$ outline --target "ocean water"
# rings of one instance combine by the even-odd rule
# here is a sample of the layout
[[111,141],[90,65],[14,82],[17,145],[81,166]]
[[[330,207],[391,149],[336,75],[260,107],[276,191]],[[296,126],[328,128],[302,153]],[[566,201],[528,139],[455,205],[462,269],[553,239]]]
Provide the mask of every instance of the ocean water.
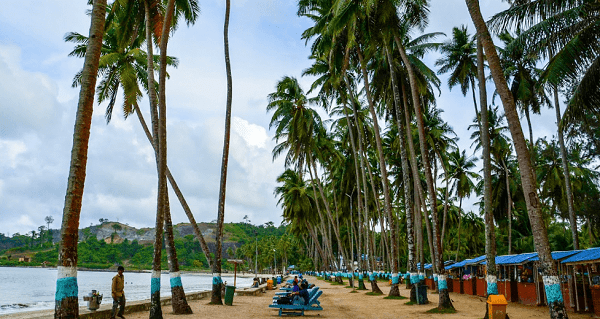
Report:
[[[0,267],[0,315],[11,313],[49,309],[53,309],[55,305],[55,298],[57,270],[52,268],[30,268]],[[78,279],[80,306],[88,304],[83,301],[83,296],[87,296],[93,289],[104,295],[103,303],[110,302],[112,277],[117,273],[115,272],[78,271]],[[134,273],[124,272],[125,289],[125,298],[129,301],[150,299],[150,291],[151,273]],[[207,274],[183,273],[181,277],[185,293],[208,290],[212,289],[212,276]],[[161,275],[161,296],[170,296],[170,278],[168,273]],[[252,283],[252,278],[243,278],[238,276],[236,284],[238,288],[250,287]],[[233,274],[222,276],[223,281],[230,285],[234,282]]]

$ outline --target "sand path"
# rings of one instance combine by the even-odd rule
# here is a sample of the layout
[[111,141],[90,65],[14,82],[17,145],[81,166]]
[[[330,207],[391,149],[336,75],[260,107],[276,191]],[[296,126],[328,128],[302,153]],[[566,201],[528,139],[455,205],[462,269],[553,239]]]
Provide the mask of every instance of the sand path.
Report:
[[[381,296],[373,296],[365,295],[366,291],[361,291],[357,293],[350,293],[351,289],[336,285],[308,276],[308,281],[319,286],[323,293],[319,299],[324,310],[304,312],[306,317],[330,318],[391,318],[482,318],[485,311],[485,300],[481,297],[451,293],[450,295],[457,312],[456,314],[429,314],[425,312],[437,305],[438,295],[430,292],[428,296],[431,303],[427,305],[404,305],[410,300],[387,300],[382,298],[388,294],[390,286],[386,283],[380,283],[379,285],[385,295]],[[233,306],[216,306],[208,305],[208,299],[189,302],[195,314],[189,315],[173,315],[170,305],[163,308],[163,318],[168,319],[178,319],[202,317],[213,318],[273,318],[278,316],[278,310],[268,307],[276,291],[269,291],[259,296],[235,296]],[[544,307],[525,306],[515,303],[509,303],[507,310],[512,319],[549,318],[548,309]],[[148,312],[138,312],[125,315],[127,319],[148,319]],[[592,314],[579,314],[569,313],[569,319],[593,318]],[[402,296],[408,296],[409,291],[402,286],[400,292]]]

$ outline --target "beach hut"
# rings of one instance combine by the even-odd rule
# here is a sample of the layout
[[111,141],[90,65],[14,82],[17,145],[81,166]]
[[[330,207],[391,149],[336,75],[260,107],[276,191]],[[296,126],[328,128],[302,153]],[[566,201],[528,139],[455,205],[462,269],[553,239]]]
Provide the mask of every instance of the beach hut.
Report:
[[[567,266],[560,262],[582,251],[580,250],[574,250],[572,251],[559,251],[551,252],[551,255],[554,261],[556,267],[558,271],[558,274],[561,279],[561,288],[563,296],[565,299],[565,306],[570,300],[568,296],[570,292],[568,280],[567,281],[568,271]],[[537,299],[538,297],[537,304],[540,305],[546,305],[546,300],[545,291],[542,277],[538,270],[539,262],[539,258],[537,254],[529,260],[535,263],[534,264],[536,270],[534,272],[537,277],[537,288],[538,292]]]
[[537,255],[537,253],[522,253],[524,254],[500,256],[496,258],[496,263],[499,268],[499,274],[498,287],[499,293],[504,294],[506,299],[512,302],[518,302],[533,305],[537,304],[537,290],[533,280],[533,263],[529,260]]
[[[484,297],[488,291],[483,292],[485,290],[487,290],[487,285],[484,276],[484,271],[481,264],[485,261],[486,257],[487,256],[483,255],[475,258],[470,259],[465,262],[463,274],[463,285],[464,293],[470,295],[478,295],[478,290],[482,290]],[[478,281],[481,288],[478,287]]]
[[580,312],[585,311],[585,312],[592,311],[598,316],[600,316],[600,247],[580,251],[562,260],[561,264],[566,267],[564,273],[567,280],[566,286],[563,290],[563,296],[567,310]]
[[461,275],[461,269],[464,265],[465,261],[461,261],[445,267],[446,270],[448,270],[448,277],[447,281],[449,289],[449,291],[462,294],[463,293],[463,289]]

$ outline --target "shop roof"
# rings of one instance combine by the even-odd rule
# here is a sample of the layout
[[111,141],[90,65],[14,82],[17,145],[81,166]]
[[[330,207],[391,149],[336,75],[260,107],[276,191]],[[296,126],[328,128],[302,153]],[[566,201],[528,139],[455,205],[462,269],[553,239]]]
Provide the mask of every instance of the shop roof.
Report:
[[[571,251],[561,251],[551,252],[552,258],[555,260],[561,260],[567,258],[580,252],[582,251],[580,250],[575,250]],[[530,261],[537,261],[540,259],[539,258],[536,253],[536,256],[530,259]]]
[[597,260],[600,261],[600,247],[596,248],[592,248],[585,250],[579,252],[562,261],[562,263],[571,263],[586,262],[593,261]]

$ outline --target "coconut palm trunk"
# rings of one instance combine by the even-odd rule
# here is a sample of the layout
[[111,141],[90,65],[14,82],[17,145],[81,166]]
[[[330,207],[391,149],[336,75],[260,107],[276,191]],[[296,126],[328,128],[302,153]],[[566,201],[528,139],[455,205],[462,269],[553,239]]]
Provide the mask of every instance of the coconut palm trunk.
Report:
[[338,223],[335,222],[332,215],[329,202],[326,197],[324,191],[323,186],[317,174],[317,168],[313,156],[309,152],[308,157],[310,167],[311,166],[314,173],[310,176],[315,178],[321,197],[323,200],[326,211],[327,217],[329,221],[329,225],[333,226],[333,231],[337,240],[339,249],[342,254],[343,260],[347,260],[347,255],[342,247],[341,248],[342,242],[338,226]]
[[230,0],[226,0],[226,6],[224,26],[224,52],[226,68],[227,82],[227,95],[226,108],[225,129],[223,151],[221,170],[219,200],[217,221],[215,258],[212,267],[212,272],[213,280],[212,285],[211,304],[222,304],[221,287],[222,285],[221,272],[223,225],[225,210],[226,189],[230,136],[231,127],[232,97],[232,77],[229,52],[228,33],[230,10]]
[[163,235],[163,228],[167,196],[166,170],[167,164],[167,148],[166,125],[166,76],[168,39],[171,28],[171,23],[175,5],[174,0],[169,0],[167,4],[160,40],[160,56],[158,114],[158,151],[159,155],[158,176],[157,212],[155,230],[155,236],[153,260],[153,269],[151,281],[151,300],[150,319],[162,319],[162,314],[160,295],[160,286],[162,243]]
[[561,159],[567,199],[569,218],[571,226],[571,230],[573,241],[573,249],[578,250],[579,248],[579,242],[578,233],[573,201],[573,196],[570,175],[570,171],[568,163],[567,154],[563,133],[561,126],[561,119],[558,89],[554,87],[553,91],[555,108],[558,130],[558,138],[560,147]]
[[418,171],[413,139],[412,139],[408,98],[408,94],[403,83],[401,83],[403,98],[404,111],[405,133],[407,138],[406,142],[409,150],[409,160],[413,178],[413,193],[415,200],[413,210],[415,216],[414,221],[415,226],[414,229],[415,236],[418,246],[417,252],[418,256],[415,255],[414,267],[411,267],[410,262],[408,270],[409,275],[406,279],[410,282],[411,290],[410,297],[412,302],[417,302],[416,298],[417,286],[420,280],[416,264],[417,258],[422,265],[423,263],[423,249],[422,224],[421,205],[419,199],[419,193],[423,194],[420,185],[420,176]]
[[[361,69],[370,112],[372,117],[379,164],[382,177],[382,185],[384,197],[385,211],[390,223],[391,229],[390,229],[392,241],[391,253],[394,259],[392,267],[393,269],[393,273],[397,273],[398,266],[396,257],[398,248],[397,246],[395,221],[392,214],[390,194],[389,193],[389,182],[387,174],[387,169],[384,156],[381,139],[376,112],[375,112],[373,99],[371,96],[369,85],[368,75],[365,62],[360,47],[357,45],[357,52],[359,59]],[[370,278],[374,291],[379,289],[376,282],[373,278]],[[375,192],[373,196],[377,196]]]
[[501,159],[501,163],[505,172],[505,183],[507,192],[508,204],[507,212],[508,220],[508,254],[510,255],[512,252],[512,209],[513,205],[512,196],[510,189],[510,184],[509,171],[504,159]]
[[454,308],[450,299],[447,288],[445,270],[443,266],[438,220],[436,208],[437,203],[433,180],[433,178],[426,145],[424,126],[422,113],[418,90],[414,71],[398,35],[395,35],[395,41],[398,47],[399,52],[404,63],[408,73],[412,96],[419,136],[419,141],[421,152],[421,156],[424,168],[431,209],[432,221],[432,226],[433,246],[434,250],[433,254],[435,257],[432,263],[435,264],[438,272],[439,298],[438,309]]
[[[446,163],[442,160],[440,160],[445,176],[445,185],[446,183],[444,194],[444,205],[442,225],[441,236],[441,245],[442,251],[444,251],[444,247],[447,221],[447,216],[449,205],[449,173],[447,167],[446,168]],[[441,159],[441,154],[436,150],[438,157]]]
[[[137,106],[135,108],[136,113],[145,132],[154,149],[158,162],[158,119],[157,98],[154,84],[148,86],[148,94],[150,105],[150,110],[152,126],[152,134],[150,134],[141,112]],[[200,244],[210,268],[211,262],[210,252],[202,234],[188,204],[173,177],[167,165],[167,177],[172,189],[175,193],[194,230],[196,236]],[[147,47],[148,83],[155,84],[154,73],[154,64],[153,41],[146,41]],[[144,1],[146,25],[146,39],[152,39],[152,17],[151,17],[149,1]]]
[[457,248],[455,258],[455,260],[458,260],[458,256],[460,249],[460,234],[462,219],[461,213],[462,211],[462,197],[460,197],[459,200],[459,212],[458,210],[459,223],[457,233]]
[[477,30],[486,54],[492,75],[498,92],[501,98],[507,120],[517,155],[518,162],[521,174],[521,180],[530,222],[532,229],[536,250],[540,259],[539,268],[542,274],[550,314],[550,318],[568,318],[560,286],[560,280],[557,274],[557,270],[551,255],[547,231],[542,214],[540,201],[537,192],[536,182],[533,168],[517,111],[515,103],[503,74],[501,64],[492,39],[481,13],[478,0],[465,0],[474,24]]
[[[368,215],[367,206],[368,188],[366,179],[364,153],[365,137],[363,135],[363,128],[359,124],[359,118],[358,107],[356,103],[356,99],[352,95],[352,102],[355,124],[358,134],[358,155],[357,157],[360,162],[360,176],[357,176],[357,180],[362,179],[362,192],[359,184],[357,184],[358,193],[358,201],[357,210],[359,219],[358,222],[359,226],[358,235],[358,247],[359,265],[360,271],[358,281],[359,289],[365,289],[363,277],[363,273],[366,268],[366,263],[362,256],[364,252],[367,253],[363,244],[367,239],[363,238],[364,232],[364,226],[363,219],[366,224],[366,216]],[[345,81],[349,87],[350,87],[347,75],[345,75]],[[365,198],[363,203],[361,192]]]
[[[180,189],[179,188],[177,183],[167,165],[167,178],[172,189],[176,195],[180,203],[190,222],[196,236],[200,243],[203,252],[208,262],[210,268],[211,263],[211,259],[210,252],[203,236],[187,202]],[[156,146],[153,142],[153,136],[150,132],[145,121],[141,112],[136,105],[134,109],[142,127],[156,154],[157,160],[158,162],[158,150]]]
[[[487,286],[486,296],[494,295],[498,295],[497,278],[497,271],[495,261],[496,253],[495,232],[494,219],[492,209],[492,199],[491,192],[492,188],[490,140],[489,127],[489,122],[487,98],[487,93],[485,83],[484,54],[481,40],[477,36],[477,59],[478,77],[480,96],[481,112],[479,116],[479,120],[481,136],[482,152],[484,171],[483,177],[484,179],[484,210],[485,232],[485,246],[487,270],[486,278]],[[489,307],[486,306],[486,312],[484,319],[489,318]],[[509,193],[509,201],[510,199],[510,191]]]
[[55,318],[79,318],[77,272],[77,259],[78,231],[86,173],[87,157],[93,110],[96,82],[105,24],[106,6],[106,0],[95,0],[93,4],[89,40],[86,51],[81,82],[81,87],[77,109],[69,174],[61,230],[61,238],[59,250],[55,302]]
[[172,300],[171,304],[172,304],[173,313],[178,314],[191,314],[193,313],[190,306],[188,305],[183,287],[179,270],[179,265],[176,251],[174,243],[174,237],[169,204],[168,194],[167,192],[165,201],[166,209],[165,207],[164,225],[166,237],[165,239],[168,262]]

